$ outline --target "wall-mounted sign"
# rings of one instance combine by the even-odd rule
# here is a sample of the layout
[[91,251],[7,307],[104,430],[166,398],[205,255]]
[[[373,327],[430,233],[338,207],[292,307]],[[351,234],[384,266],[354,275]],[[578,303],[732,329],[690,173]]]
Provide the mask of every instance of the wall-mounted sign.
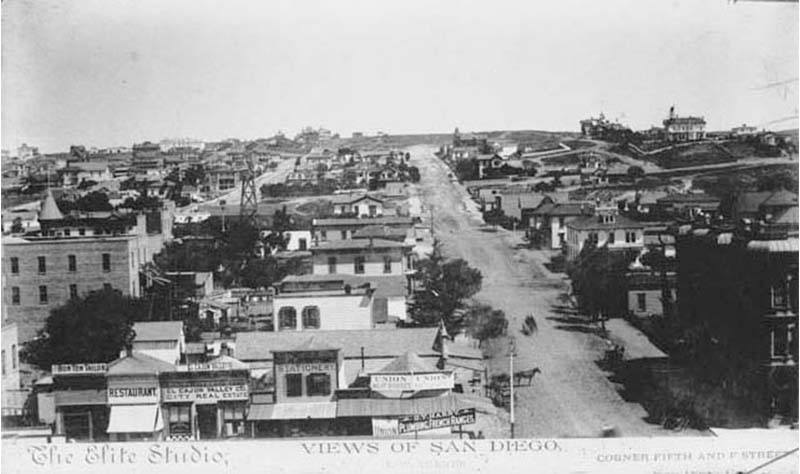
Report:
[[400,434],[444,428],[454,426],[474,424],[476,420],[475,408],[470,408],[449,412],[440,412],[423,415],[418,415],[401,418],[398,423],[398,430]]
[[300,363],[298,364],[278,364],[275,366],[278,373],[305,373],[328,372],[336,370],[336,363]]
[[107,363],[91,363],[89,364],[60,364],[51,366],[51,373],[54,375],[81,374],[104,374],[107,370]]
[[157,386],[153,385],[113,384],[109,384],[107,391],[107,395],[109,404],[124,404],[157,403],[159,400],[159,390]]
[[187,371],[191,372],[214,371],[233,370],[233,364],[229,362],[213,362],[211,363],[196,363],[187,365]]
[[181,401],[203,403],[215,403],[218,401],[225,401],[246,400],[250,397],[247,383],[227,383],[215,381],[196,381],[189,385],[166,387],[162,387],[162,398],[164,402],[179,402]]
[[399,391],[422,390],[451,389],[454,387],[454,377],[452,372],[447,373],[443,372],[435,372],[437,373],[417,374],[370,374],[370,389],[378,391]]
[[393,418],[373,417],[372,420],[372,431],[373,437],[394,437],[399,435],[398,420]]

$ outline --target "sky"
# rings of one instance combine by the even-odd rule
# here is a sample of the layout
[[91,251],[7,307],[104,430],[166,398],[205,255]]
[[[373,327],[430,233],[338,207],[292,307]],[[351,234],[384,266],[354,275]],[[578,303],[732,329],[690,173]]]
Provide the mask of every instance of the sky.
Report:
[[798,127],[798,4],[717,0],[553,0],[549,1],[395,0],[378,1],[330,0],[213,1],[201,0],[6,0],[2,2],[1,147],[12,150],[24,142],[46,152],[66,151],[71,144],[104,147],[172,137],[190,137],[205,140],[269,137],[280,130],[292,136],[304,126],[324,127],[348,137],[353,132],[411,133],[521,129],[577,131],[579,120],[602,112],[638,130],[659,124],[674,103],[679,114],[705,116],[710,130],[722,130],[745,123],[778,130]]

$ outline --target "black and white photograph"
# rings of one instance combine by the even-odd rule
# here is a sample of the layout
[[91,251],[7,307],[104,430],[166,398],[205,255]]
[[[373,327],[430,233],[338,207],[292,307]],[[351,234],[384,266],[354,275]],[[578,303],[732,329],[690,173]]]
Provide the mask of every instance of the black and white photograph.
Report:
[[798,4],[796,0],[411,1],[4,0],[0,3],[2,195],[2,468],[10,473],[129,472],[529,472],[537,465],[545,472],[796,472],[798,468],[798,123]]

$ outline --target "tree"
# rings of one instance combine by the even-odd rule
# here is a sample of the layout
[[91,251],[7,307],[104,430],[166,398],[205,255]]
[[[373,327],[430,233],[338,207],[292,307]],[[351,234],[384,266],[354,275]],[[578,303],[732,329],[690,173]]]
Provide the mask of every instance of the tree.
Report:
[[418,291],[410,309],[411,318],[418,324],[424,326],[435,326],[440,320],[444,322],[449,333],[454,334],[461,330],[465,322],[463,314],[459,314],[457,310],[462,309],[466,299],[472,296],[481,289],[482,281],[482,275],[480,271],[469,266],[465,260],[461,259],[445,260],[441,253],[439,242],[434,244],[434,250],[431,256],[418,263],[418,278],[423,289]]
[[488,305],[483,304],[479,304],[470,307],[466,312],[465,320],[467,333],[472,337],[481,342],[501,336],[507,327],[507,320],[505,314],[502,310],[497,310]]
[[128,198],[118,207],[135,210],[142,210],[161,209],[162,205],[162,200],[155,196],[141,195],[135,198]]
[[10,228],[11,233],[20,233],[24,232],[24,228],[22,224],[22,219],[19,217],[15,217],[13,220],[12,224],[11,229]]
[[628,168],[626,173],[629,178],[633,179],[637,179],[643,177],[645,174],[644,170],[641,166],[633,165]]
[[113,210],[108,197],[104,192],[98,191],[94,191],[80,197],[76,201],[62,200],[57,201],[58,206],[61,211],[65,213],[75,210],[77,211],[90,212],[100,212]]
[[421,178],[420,173],[418,168],[414,166],[410,166],[407,171],[409,178],[412,183],[415,183],[419,182]]
[[568,267],[567,272],[572,282],[573,291],[577,297],[580,308],[594,320],[601,320],[615,315],[620,317],[626,309],[625,298],[626,290],[625,273],[630,262],[635,258],[636,252],[626,251],[610,251],[606,246],[598,247],[592,242],[587,241],[578,256]]
[[471,158],[472,159],[462,160],[457,162],[455,166],[455,173],[460,181],[478,180],[478,163],[477,159]]
[[130,345],[134,337],[133,322],[147,312],[146,300],[128,297],[115,290],[105,290],[91,293],[85,298],[71,300],[65,305],[51,311],[44,328],[39,331],[37,338],[27,343],[20,352],[20,359],[48,372],[53,364],[60,364],[99,362],[108,362],[117,358],[121,350]]

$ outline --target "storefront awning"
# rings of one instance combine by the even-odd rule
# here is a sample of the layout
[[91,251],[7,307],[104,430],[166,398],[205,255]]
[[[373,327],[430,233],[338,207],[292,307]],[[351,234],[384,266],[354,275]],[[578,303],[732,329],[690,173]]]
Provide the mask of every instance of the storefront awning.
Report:
[[283,403],[264,405],[251,405],[247,420],[257,421],[262,420],[280,420],[303,419],[332,419],[336,417],[337,409],[337,402],[318,402],[316,403]]
[[158,405],[153,404],[151,405],[112,405],[107,432],[110,433],[151,433],[163,429],[163,422]]
[[470,408],[469,403],[460,402],[454,395],[449,396],[408,399],[343,399],[338,401],[337,417],[363,417],[386,416],[405,416],[417,414],[424,414],[457,410],[463,408]]

